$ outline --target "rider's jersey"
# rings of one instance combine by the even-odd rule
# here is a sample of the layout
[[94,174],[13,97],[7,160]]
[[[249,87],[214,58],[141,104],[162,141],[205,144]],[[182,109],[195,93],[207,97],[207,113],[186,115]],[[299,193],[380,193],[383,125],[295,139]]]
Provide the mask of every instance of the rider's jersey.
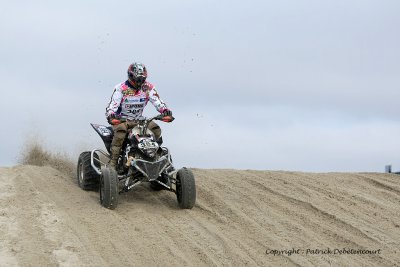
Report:
[[130,84],[128,80],[124,82],[116,85],[109,104],[106,110],[106,116],[108,117],[112,114],[116,114],[121,116],[121,118],[135,119],[142,116],[143,110],[149,101],[154,105],[158,112],[162,113],[168,109],[166,105],[160,98],[153,84],[146,81],[139,90],[134,89]]

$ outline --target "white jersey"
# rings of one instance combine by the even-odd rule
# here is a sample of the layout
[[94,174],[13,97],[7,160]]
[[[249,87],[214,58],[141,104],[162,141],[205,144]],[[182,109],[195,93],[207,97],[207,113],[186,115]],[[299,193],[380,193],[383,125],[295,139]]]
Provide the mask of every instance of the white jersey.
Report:
[[120,118],[135,119],[142,116],[143,110],[149,101],[154,105],[158,112],[162,113],[168,109],[166,105],[160,98],[153,84],[146,81],[140,88],[139,90],[133,88],[129,81],[117,84],[112,95],[111,100],[106,110],[106,117],[115,114],[122,117]]

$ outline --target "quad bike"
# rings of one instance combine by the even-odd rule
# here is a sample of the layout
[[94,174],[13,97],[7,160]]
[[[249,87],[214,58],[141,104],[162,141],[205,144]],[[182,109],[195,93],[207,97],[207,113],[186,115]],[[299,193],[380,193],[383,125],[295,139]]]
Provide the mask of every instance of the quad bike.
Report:
[[135,127],[129,130],[122,146],[118,161],[115,169],[108,166],[111,152],[110,151],[111,143],[113,136],[113,130],[111,126],[107,127],[102,125],[92,124],[91,125],[102,139],[108,152],[98,149],[81,153],[78,160],[77,173],[77,178],[79,186],[84,190],[100,190],[100,202],[102,206],[111,209],[115,209],[118,204],[118,198],[119,194],[129,191],[138,185],[145,182],[150,183],[150,188],[156,191],[165,189],[174,192],[176,195],[179,206],[184,209],[190,209],[194,206],[196,199],[195,179],[191,170],[185,167],[179,170],[175,169],[172,163],[172,159],[168,149],[162,146],[162,138],[156,140],[154,134],[148,128],[148,124],[153,120],[161,120],[165,122],[170,122],[175,118],[167,116],[160,115],[149,118],[142,117],[131,121],[136,123]]

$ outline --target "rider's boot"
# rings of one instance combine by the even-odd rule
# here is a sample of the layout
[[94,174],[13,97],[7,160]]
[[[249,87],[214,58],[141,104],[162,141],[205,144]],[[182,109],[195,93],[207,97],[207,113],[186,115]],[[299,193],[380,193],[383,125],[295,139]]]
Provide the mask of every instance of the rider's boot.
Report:
[[112,146],[111,149],[111,158],[109,163],[109,167],[113,168],[115,171],[117,163],[121,148],[121,147],[116,146]]

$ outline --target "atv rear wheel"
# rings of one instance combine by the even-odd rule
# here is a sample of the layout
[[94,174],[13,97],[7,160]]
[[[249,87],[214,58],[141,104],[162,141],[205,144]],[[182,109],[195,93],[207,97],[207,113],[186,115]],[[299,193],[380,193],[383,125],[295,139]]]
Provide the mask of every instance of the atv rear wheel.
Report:
[[101,169],[100,184],[100,204],[106,208],[114,210],[116,208],[118,204],[118,196],[119,192],[118,183],[118,179],[117,172],[112,168],[104,167]]
[[[84,190],[97,190],[99,185],[99,179],[100,175],[95,171],[91,165],[91,153],[90,151],[86,151],[81,153],[78,159],[77,170],[77,177],[78,185]],[[95,166],[100,167],[100,163],[98,161],[94,160],[94,162]],[[94,152],[94,158],[99,160],[99,156],[95,153]]]
[[185,209],[190,209],[194,206],[196,199],[196,194],[195,179],[193,173],[188,169],[184,167],[184,168],[180,169],[177,174],[176,185],[176,190],[177,200],[180,207],[180,208]]

